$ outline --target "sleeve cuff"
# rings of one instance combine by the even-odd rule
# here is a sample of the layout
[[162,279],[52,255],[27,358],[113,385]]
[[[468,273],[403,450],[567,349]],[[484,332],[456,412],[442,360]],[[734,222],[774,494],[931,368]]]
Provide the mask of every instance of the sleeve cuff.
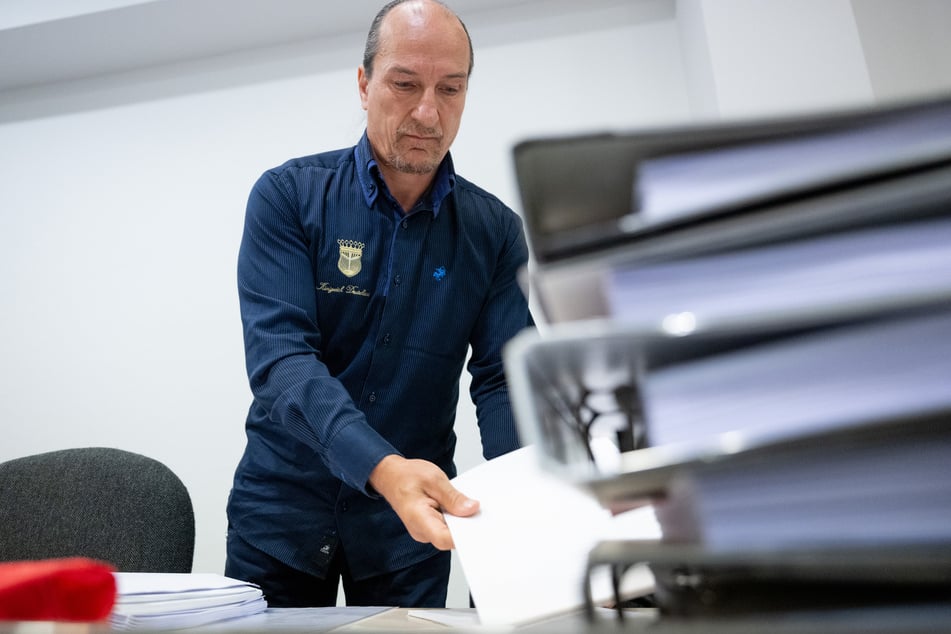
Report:
[[370,497],[379,498],[379,494],[369,485],[368,480],[371,472],[385,456],[392,454],[401,455],[391,444],[365,423],[353,422],[340,430],[329,446],[327,454],[332,460],[331,469],[348,485]]

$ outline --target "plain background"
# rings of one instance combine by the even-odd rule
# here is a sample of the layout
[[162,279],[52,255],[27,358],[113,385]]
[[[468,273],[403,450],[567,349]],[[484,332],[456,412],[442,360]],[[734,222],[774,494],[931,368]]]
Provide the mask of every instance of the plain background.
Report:
[[[207,0],[31,2],[0,2],[0,141],[0,460],[71,446],[117,446],[165,461],[182,478],[193,497],[197,522],[196,573],[223,571],[226,502],[233,470],[243,448],[243,422],[250,400],[244,366],[234,270],[247,194],[258,174],[288,158],[355,144],[366,122],[357,95],[356,68],[377,2],[312,3],[307,7],[347,4],[346,14],[303,20],[295,0],[241,0],[243,32],[234,30],[226,2]],[[526,138],[669,125],[704,119],[762,116],[875,103],[951,90],[951,4],[938,0],[612,0],[507,2],[460,0],[458,8],[475,41],[476,63],[462,127],[452,151],[458,171],[521,211],[511,161],[512,145]],[[457,463],[461,471],[481,461],[481,450],[463,375]],[[455,566],[448,607],[468,606],[465,577]]]

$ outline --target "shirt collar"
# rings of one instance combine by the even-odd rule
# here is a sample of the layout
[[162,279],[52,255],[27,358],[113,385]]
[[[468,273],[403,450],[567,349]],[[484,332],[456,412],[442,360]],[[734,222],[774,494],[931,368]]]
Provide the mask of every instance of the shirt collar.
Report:
[[[367,206],[372,207],[380,193],[381,188],[385,189],[386,185],[379,170],[379,166],[374,158],[366,131],[354,149],[354,155],[357,168],[356,172]],[[424,198],[410,213],[420,208],[431,208],[435,218],[438,214],[442,203],[455,186],[455,172],[451,156],[448,152],[439,167],[428,193]]]

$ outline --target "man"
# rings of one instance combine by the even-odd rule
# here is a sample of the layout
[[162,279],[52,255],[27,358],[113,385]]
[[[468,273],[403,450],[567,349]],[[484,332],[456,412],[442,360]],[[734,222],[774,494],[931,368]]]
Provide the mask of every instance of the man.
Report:
[[455,438],[453,429],[460,377],[470,345],[471,396],[475,405],[486,459],[517,449],[518,441],[505,383],[501,354],[505,342],[533,322],[516,276],[529,257],[519,218],[496,198],[455,174],[449,150],[461,123],[473,58],[469,35],[458,17],[436,0],[400,0],[384,6],[373,22],[357,77],[360,98],[367,115],[367,129],[357,146],[293,160],[262,175],[250,194],[238,265],[238,283],[249,377],[254,399],[246,422],[247,448],[238,466],[228,506],[229,525],[226,575],[260,583],[271,606],[335,606],[338,583],[342,578],[348,605],[445,606],[452,541],[441,511],[463,516],[475,514],[479,504],[453,488]]

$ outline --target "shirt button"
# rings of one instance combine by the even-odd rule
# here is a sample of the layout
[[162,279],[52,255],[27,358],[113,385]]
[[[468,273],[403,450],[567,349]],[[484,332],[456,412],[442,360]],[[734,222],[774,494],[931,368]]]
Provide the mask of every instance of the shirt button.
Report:
[[394,284],[398,286],[399,285],[401,284],[401,275],[396,275],[394,278]]
[[373,403],[375,402],[377,397],[376,398],[375,392],[371,392],[368,397],[368,401],[371,403]]
[[341,509],[343,512],[347,512],[349,508],[349,506],[348,502],[344,501],[341,505]]
[[383,338],[383,342],[385,345],[389,345],[391,341],[391,336],[389,333],[385,334]]
[[408,220],[406,220],[404,219],[401,224],[403,229],[407,229],[408,227]]

